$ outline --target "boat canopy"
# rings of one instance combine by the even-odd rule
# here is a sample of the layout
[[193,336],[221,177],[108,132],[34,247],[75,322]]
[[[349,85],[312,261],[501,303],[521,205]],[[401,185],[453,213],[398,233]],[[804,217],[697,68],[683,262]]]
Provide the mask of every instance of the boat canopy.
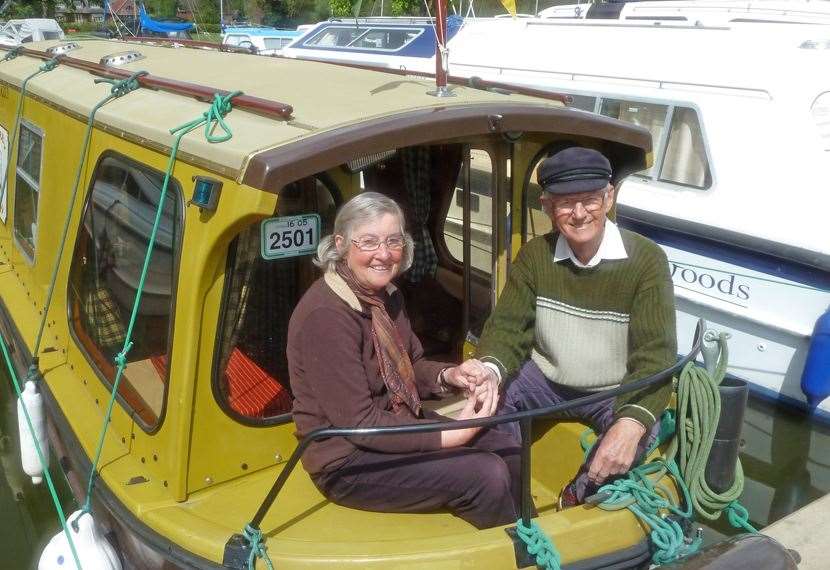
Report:
[[140,21],[142,29],[148,31],[162,33],[188,31],[194,27],[193,22],[165,22],[152,19],[147,13],[142,3],[140,6]]

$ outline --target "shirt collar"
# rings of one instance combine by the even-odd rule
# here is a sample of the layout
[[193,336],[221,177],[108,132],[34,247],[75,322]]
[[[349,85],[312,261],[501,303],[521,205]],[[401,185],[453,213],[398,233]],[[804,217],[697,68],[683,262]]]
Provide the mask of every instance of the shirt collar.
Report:
[[606,220],[605,224],[603,237],[597,252],[586,264],[581,263],[572,250],[566,239],[560,233],[557,239],[554,254],[553,261],[558,262],[570,259],[577,268],[589,268],[594,267],[604,260],[626,259],[628,256],[618,227],[610,220]]

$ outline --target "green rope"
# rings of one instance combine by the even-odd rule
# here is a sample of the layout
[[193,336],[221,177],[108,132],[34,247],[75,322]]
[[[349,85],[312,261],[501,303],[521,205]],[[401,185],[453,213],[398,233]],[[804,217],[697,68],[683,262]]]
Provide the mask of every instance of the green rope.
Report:
[[529,526],[525,526],[521,518],[516,523],[516,530],[517,534],[526,545],[528,554],[534,557],[537,566],[546,570],[560,570],[561,566],[561,558],[552,540],[535,521],[531,520]]
[[6,53],[2,60],[3,61],[9,61],[14,59],[20,55],[24,49],[23,46],[17,46]]
[[267,566],[268,570],[273,570],[273,564],[267,553],[267,548],[264,543],[261,530],[248,524],[243,531],[243,535],[248,541],[251,549],[248,560],[248,570],[255,570],[257,558],[262,558]]
[[[749,522],[749,512],[737,501],[743,491],[744,479],[740,459],[736,464],[736,474],[732,487],[723,493],[714,493],[705,481],[705,471],[720,416],[721,406],[718,387],[726,373],[728,357],[725,334],[721,334],[717,340],[720,347],[720,355],[713,374],[691,362],[682,370],[678,384],[678,407],[676,415],[665,412],[661,418],[661,432],[659,442],[677,431],[664,458],[630,469],[627,477],[602,486],[598,495],[603,495],[599,507],[608,510],[629,508],[650,530],[650,537],[655,549],[652,561],[656,564],[665,564],[696,552],[701,544],[700,536],[690,539],[686,537],[680,524],[666,513],[691,521],[695,513],[709,520],[716,520],[725,510],[731,526],[751,532],[758,532]],[[667,473],[673,478],[681,492],[685,510],[675,505],[667,488],[659,482]],[[679,466],[674,460],[681,449]],[[588,437],[584,434],[581,439],[584,447]]]
[[[200,118],[170,130],[175,137],[168,160],[152,230],[149,240],[122,350],[114,358],[117,367],[106,412],[103,420],[94,460],[90,468],[86,500],[82,510],[90,513],[92,492],[97,472],[97,466],[100,459],[117,392],[127,363],[127,355],[133,345],[132,336],[154,247],[156,237],[160,224],[167,192],[172,174],[181,140],[185,135],[205,123],[205,136],[208,141],[216,143],[229,140],[233,134],[223,119],[232,109],[231,100],[242,92],[236,91],[225,95],[215,94],[213,104]],[[212,136],[212,131],[218,123],[226,133],[217,137]]]
[[[62,507],[41,447],[36,437],[33,437],[36,452],[39,460],[53,501],[56,509],[61,526],[66,537],[76,566],[78,570],[82,570],[82,566],[69,530],[65,514]],[[9,351],[4,338],[0,334],[0,350],[1,350],[18,399],[22,402],[22,392],[15,368],[11,360]],[[22,407],[29,431],[34,435],[35,430],[28,410],[24,402]]]
[[140,71],[123,80],[97,79],[93,83],[108,83],[112,85],[110,93],[92,108],[88,118],[78,164],[76,171],[68,209],[65,219],[56,259],[47,292],[46,299],[33,350],[34,361],[27,375],[27,379],[33,379],[38,377],[38,355],[47,318],[52,299],[70,225],[71,218],[74,210],[82,172],[86,159],[94,123],[94,118],[98,110],[107,103],[112,100],[123,96],[139,87],[138,78],[148,73],[144,71]]
[[[20,94],[16,109],[15,121],[11,137],[8,141],[6,170],[0,190],[0,200],[5,199],[10,172],[12,168],[12,147],[15,143],[21,120],[26,91],[29,81],[41,74],[53,70],[59,63],[58,59],[54,58],[49,60],[39,67],[37,71],[28,76],[22,81]],[[20,52],[16,50],[10,50],[4,59],[14,59]],[[15,53],[14,57],[8,58],[11,53]]]

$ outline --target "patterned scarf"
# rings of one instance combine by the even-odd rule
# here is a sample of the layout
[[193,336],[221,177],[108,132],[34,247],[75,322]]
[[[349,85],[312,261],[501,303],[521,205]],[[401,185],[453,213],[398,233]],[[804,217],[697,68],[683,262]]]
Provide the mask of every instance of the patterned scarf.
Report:
[[359,301],[369,308],[372,320],[372,337],[379,364],[380,372],[386,386],[390,393],[393,410],[396,414],[404,404],[417,418],[420,414],[421,402],[416,388],[414,368],[394,323],[387,312],[382,295],[360,285],[351,270],[344,261],[336,264],[336,270],[357,297]]

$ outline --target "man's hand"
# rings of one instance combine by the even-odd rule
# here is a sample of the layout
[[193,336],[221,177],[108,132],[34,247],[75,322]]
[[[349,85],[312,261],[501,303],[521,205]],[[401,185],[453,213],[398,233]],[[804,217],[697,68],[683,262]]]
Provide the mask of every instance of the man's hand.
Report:
[[444,370],[444,380],[447,385],[461,389],[467,393],[471,393],[475,392],[477,387],[483,384],[489,371],[478,359],[468,359],[460,365]]
[[605,434],[591,462],[588,473],[588,479],[595,484],[600,484],[609,476],[621,474],[627,472],[634,461],[639,443],[646,431],[645,427],[638,422],[626,419],[618,419]]
[[[496,409],[498,401],[498,394],[490,389],[489,385],[484,385],[478,388],[476,392],[469,395],[465,406],[456,418],[458,420],[481,418],[492,416]],[[447,448],[461,446],[467,444],[482,428],[478,427],[454,430],[446,430],[441,432],[441,448]]]

